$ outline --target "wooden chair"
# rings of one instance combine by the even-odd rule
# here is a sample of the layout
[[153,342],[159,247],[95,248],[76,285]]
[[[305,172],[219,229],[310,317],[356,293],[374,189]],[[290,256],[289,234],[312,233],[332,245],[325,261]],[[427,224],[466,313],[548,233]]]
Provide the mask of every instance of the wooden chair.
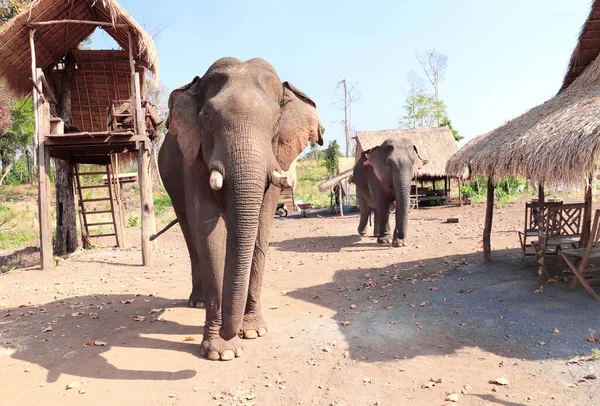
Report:
[[[527,202],[525,208],[525,214],[524,229],[518,231],[518,234],[522,251],[522,261],[525,262],[534,263],[536,254],[535,250],[530,250],[527,248],[533,248],[531,245],[531,239],[538,239],[538,227],[539,211],[537,202]],[[550,202],[545,205],[544,214],[546,214],[548,207],[558,206],[562,205],[562,202]]]
[[600,282],[600,278],[593,275],[600,272],[600,267],[595,267],[589,263],[591,259],[600,258],[600,210],[596,210],[595,213],[592,231],[586,247],[573,249],[562,249],[561,255],[573,273],[574,277],[569,287],[569,291],[574,291],[578,283],[581,283],[591,296],[596,300],[600,300],[599,296],[590,284]]

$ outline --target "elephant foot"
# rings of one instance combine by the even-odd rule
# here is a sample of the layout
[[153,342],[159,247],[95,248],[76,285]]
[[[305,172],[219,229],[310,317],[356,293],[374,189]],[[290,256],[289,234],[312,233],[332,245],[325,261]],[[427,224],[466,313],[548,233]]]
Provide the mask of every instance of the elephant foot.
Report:
[[364,230],[362,231],[359,230],[358,233],[360,236],[364,236],[363,237],[367,235],[367,234]]
[[205,308],[205,302],[203,293],[202,288],[202,286],[194,286],[189,298],[189,305],[190,307],[201,308]]
[[404,239],[402,239],[394,238],[392,245],[394,247],[403,247],[408,245],[408,241]]
[[237,336],[228,341],[223,340],[217,333],[209,335],[205,332],[205,336],[200,346],[200,354],[210,360],[217,361],[219,360],[224,361],[228,361],[241,356],[243,351],[241,341]]
[[266,323],[263,318],[261,314],[245,314],[244,317],[244,321],[240,333],[240,337],[247,339],[254,339],[265,336],[267,334],[267,330]]
[[382,237],[378,237],[377,242],[377,243],[382,244],[390,244],[390,237],[388,236],[384,236]]

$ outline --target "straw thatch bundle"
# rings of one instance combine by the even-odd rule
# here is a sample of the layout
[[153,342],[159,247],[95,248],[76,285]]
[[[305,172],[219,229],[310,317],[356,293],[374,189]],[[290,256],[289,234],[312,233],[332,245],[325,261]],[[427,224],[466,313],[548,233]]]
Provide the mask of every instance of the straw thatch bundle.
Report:
[[321,192],[325,192],[332,188],[338,183],[347,178],[351,176],[353,172],[353,168],[351,168],[343,172],[332,178],[322,182],[318,185],[318,190]]
[[579,42],[574,51],[562,86],[557,96],[513,119],[499,127],[470,141],[449,160],[447,167],[448,173],[457,174],[462,172],[463,168],[468,167],[472,175],[479,175],[499,178],[508,175],[523,175],[536,182],[542,181],[548,186],[575,185],[581,182],[584,177],[593,173],[594,165],[600,151],[600,60],[598,56],[600,52],[600,0],[593,1],[590,14],[581,31]]
[[457,150],[457,145],[452,133],[448,127],[430,127],[432,128],[400,129],[376,131],[362,131],[356,133],[357,143],[357,156],[363,151],[368,150],[380,145],[387,139],[391,137],[404,137],[409,138],[416,147],[421,157],[429,162],[421,168],[418,173],[418,177],[441,178],[446,177],[446,164],[448,160]]
[[30,6],[16,17],[0,27],[0,76],[6,78],[8,85],[18,93],[27,94],[32,88],[31,82],[30,29],[35,28],[36,48],[36,65],[43,69],[57,64],[69,50],[74,49],[96,29],[95,25],[81,23],[55,24],[32,27],[30,23],[63,20],[74,20],[95,21],[112,25],[101,27],[125,50],[129,50],[128,31],[132,34],[133,54],[135,61],[157,75],[159,69],[157,53],[150,35],[114,0],[34,0]]

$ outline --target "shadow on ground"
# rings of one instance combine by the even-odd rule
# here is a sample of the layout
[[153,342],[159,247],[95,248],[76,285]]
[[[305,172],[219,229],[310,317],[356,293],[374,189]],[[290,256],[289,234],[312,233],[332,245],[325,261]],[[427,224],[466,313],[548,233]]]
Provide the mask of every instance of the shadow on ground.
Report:
[[480,253],[455,257],[426,259],[421,261],[403,262],[383,268],[338,270],[332,282],[290,292],[290,296],[337,310],[334,319],[349,344],[349,355],[354,359],[372,361],[387,361],[391,358],[411,358],[419,356],[452,354],[463,347],[478,347],[502,356],[532,360],[569,359],[581,354],[589,355],[596,344],[586,341],[591,329],[598,329],[600,324],[600,304],[592,299],[583,288],[569,293],[566,282],[546,284],[543,293],[535,293],[537,287],[535,267],[520,263],[518,250],[494,251],[495,261],[489,264],[475,263],[481,259]]
[[[140,351],[145,349],[174,351],[192,354],[195,360],[199,358],[198,345],[202,331],[200,314],[197,326],[182,325],[171,320],[170,313],[176,310],[198,312],[198,309],[178,309],[186,306],[186,300],[181,302],[159,297],[116,294],[112,295],[92,295],[59,300],[40,306],[3,310],[1,322],[3,347],[15,350],[11,357],[39,365],[48,370],[47,382],[54,382],[63,374],[106,379],[135,380],[174,380],[187,379],[196,375],[196,370],[160,371],[166,365],[155,359],[134,359],[139,354],[146,356],[151,353]],[[134,362],[124,360],[124,364],[148,365],[148,370],[121,369],[111,364],[110,359],[115,359],[115,355],[107,357],[109,351],[119,351],[119,347],[127,348],[128,355]],[[183,337],[195,334],[198,341],[184,342]],[[93,345],[93,341],[104,342],[105,346]],[[142,317],[143,321],[134,320],[135,316]],[[148,335],[158,336],[162,338],[153,338]]]

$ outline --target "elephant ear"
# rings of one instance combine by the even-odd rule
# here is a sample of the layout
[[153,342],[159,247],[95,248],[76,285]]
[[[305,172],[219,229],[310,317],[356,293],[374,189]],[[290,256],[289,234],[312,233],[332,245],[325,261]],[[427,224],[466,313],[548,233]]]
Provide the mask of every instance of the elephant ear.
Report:
[[283,82],[283,91],[282,110],[279,125],[277,152],[277,159],[279,164],[284,171],[288,169],[293,160],[302,152],[309,142],[315,142],[323,146],[322,133],[315,102],[311,98],[288,82]]
[[166,125],[170,134],[174,136],[177,140],[185,160],[190,162],[196,159],[200,150],[201,140],[199,130],[199,120],[198,116],[199,110],[199,103],[197,95],[193,87],[201,79],[196,76],[192,82],[175,90],[170,94],[168,103],[169,111],[169,115]]
[[413,145],[413,146],[415,153],[415,157],[413,167],[413,176],[417,176],[418,174],[419,169],[420,169],[429,162],[428,161],[428,160],[423,159],[419,154],[417,147]]

